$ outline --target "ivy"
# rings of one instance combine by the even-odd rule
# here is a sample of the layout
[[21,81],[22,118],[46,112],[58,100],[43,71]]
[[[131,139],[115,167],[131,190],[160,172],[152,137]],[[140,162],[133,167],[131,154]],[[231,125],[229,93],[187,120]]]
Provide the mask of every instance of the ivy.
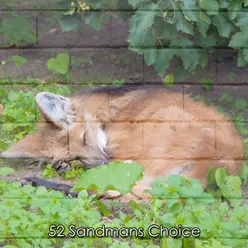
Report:
[[[190,75],[194,74],[197,69],[204,69],[208,62],[208,56],[217,45],[223,44],[232,49],[238,49],[238,66],[245,66],[248,62],[247,47],[248,49],[248,14],[247,9],[248,5],[247,0],[242,0],[238,1],[234,0],[203,0],[199,1],[195,0],[173,0],[169,1],[165,0],[114,0],[108,1],[104,0],[98,1],[94,0],[80,1],[63,0],[53,2],[56,8],[67,9],[59,18],[60,27],[63,32],[72,31],[76,32],[81,28],[81,23],[84,22],[92,28],[98,31],[102,28],[103,24],[109,17],[113,13],[105,11],[109,9],[119,10],[121,16],[126,22],[130,17],[129,26],[129,34],[127,38],[129,45],[129,49],[139,54],[143,54],[148,65],[154,66],[160,76],[164,78],[167,69],[171,63],[179,58],[181,62],[178,73],[181,71]],[[13,14],[3,19],[0,23],[0,32],[4,38],[11,45],[21,45],[25,43],[34,43],[36,40],[35,31],[26,16]],[[192,50],[186,51],[184,44],[178,44],[176,49],[180,50],[172,56],[165,57],[167,50],[161,55],[160,52],[164,49],[174,48],[175,42],[187,38],[192,43],[186,46]],[[131,9],[131,11],[123,13],[121,9]],[[199,50],[205,50],[204,53]]]

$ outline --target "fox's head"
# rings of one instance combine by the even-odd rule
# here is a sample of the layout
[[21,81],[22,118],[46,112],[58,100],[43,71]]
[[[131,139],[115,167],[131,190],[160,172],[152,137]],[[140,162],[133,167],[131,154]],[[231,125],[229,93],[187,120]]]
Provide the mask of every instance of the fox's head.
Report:
[[69,161],[75,159],[79,159],[87,165],[92,167],[102,164],[107,163],[108,159],[106,152],[107,138],[101,123],[92,118],[88,112],[85,117],[81,114],[81,118],[78,118],[73,101],[71,99],[58,95],[46,92],[42,92],[37,94],[35,100],[41,115],[41,120],[38,126],[38,131],[35,133],[27,135],[16,144],[6,151],[2,153],[1,157],[8,158],[41,158],[53,162],[60,160]]

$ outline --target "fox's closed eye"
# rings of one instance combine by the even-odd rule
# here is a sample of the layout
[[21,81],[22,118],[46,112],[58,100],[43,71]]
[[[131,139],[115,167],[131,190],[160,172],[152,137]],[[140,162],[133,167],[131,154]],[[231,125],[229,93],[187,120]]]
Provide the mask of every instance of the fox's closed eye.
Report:
[[81,136],[83,144],[84,145],[86,145],[87,141],[86,133],[85,133]]

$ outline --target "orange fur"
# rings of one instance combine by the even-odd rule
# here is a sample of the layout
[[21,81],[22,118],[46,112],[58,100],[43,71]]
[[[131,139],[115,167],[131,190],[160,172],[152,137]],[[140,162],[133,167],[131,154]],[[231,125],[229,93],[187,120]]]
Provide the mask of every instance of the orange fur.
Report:
[[[90,92],[69,99],[70,105],[75,114],[73,123],[63,128],[55,123],[48,123],[49,116],[44,115],[42,107],[39,107],[45,118],[40,124],[38,132],[40,138],[37,142],[37,136],[29,135],[4,153],[8,158],[15,154],[39,157],[44,157],[54,160],[62,159],[67,160],[83,157],[86,163],[90,164],[94,161],[115,160],[133,160],[145,167],[144,177],[134,188],[134,192],[139,195],[143,194],[143,189],[149,189],[152,182],[159,176],[167,176],[171,174],[178,174],[199,179],[204,183],[209,168],[226,167],[233,174],[237,173],[242,164],[243,154],[243,143],[232,122],[228,119],[215,108],[193,101],[190,96],[171,92],[163,88],[150,88],[148,89],[140,89],[124,93]],[[97,132],[105,125],[104,132],[107,137],[106,153],[101,150],[98,143],[101,139]],[[83,145],[83,137],[87,139],[87,145]]]

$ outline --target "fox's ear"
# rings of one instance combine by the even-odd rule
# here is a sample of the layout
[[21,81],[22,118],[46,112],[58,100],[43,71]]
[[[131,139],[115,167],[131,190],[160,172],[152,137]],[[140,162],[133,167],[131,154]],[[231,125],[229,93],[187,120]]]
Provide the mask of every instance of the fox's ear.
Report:
[[57,126],[61,128],[65,128],[72,123],[75,117],[75,114],[70,103],[69,99],[62,96],[47,92],[41,92],[36,95],[36,102],[39,109],[42,114],[47,121],[53,123]]
[[41,143],[41,139],[42,137],[38,134],[29,134],[23,138],[17,143],[15,144],[6,151],[1,154],[1,157],[6,158],[42,158],[43,156],[42,152],[43,148]]

